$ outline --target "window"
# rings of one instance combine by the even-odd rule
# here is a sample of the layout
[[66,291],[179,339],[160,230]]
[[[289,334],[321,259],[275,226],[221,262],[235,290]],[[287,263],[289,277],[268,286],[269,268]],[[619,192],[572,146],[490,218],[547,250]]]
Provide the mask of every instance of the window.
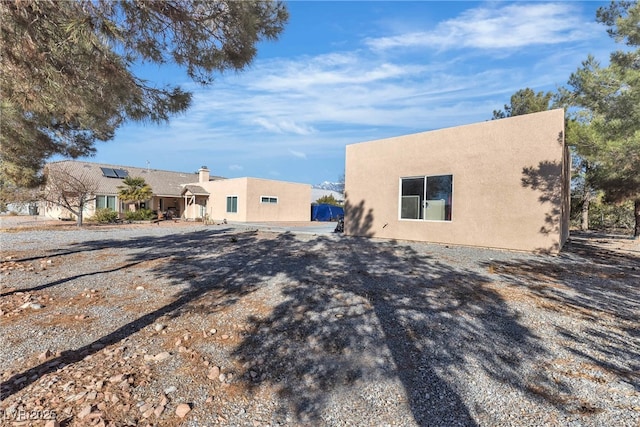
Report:
[[437,176],[429,176],[405,178],[401,178],[401,192],[400,215],[400,219],[412,219],[442,221],[451,221],[452,215],[452,187],[453,179],[452,175],[441,175]]
[[276,204],[278,203],[278,199],[277,197],[267,196],[261,196],[261,203]]
[[229,213],[237,213],[237,207],[238,197],[236,196],[227,196],[227,205],[226,212]]
[[114,196],[110,196],[100,195],[96,197],[96,209],[102,209],[107,208],[115,211],[116,203],[116,197]]

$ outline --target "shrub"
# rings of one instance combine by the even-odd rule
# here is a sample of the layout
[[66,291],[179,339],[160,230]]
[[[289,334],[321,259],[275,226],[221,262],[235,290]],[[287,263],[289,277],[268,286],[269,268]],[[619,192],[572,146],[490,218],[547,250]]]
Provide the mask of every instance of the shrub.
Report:
[[140,209],[136,211],[129,211],[125,212],[125,219],[129,221],[136,221],[149,220],[154,219],[155,215],[153,211],[149,209]]
[[334,196],[330,194],[331,195],[327,195],[323,196],[316,200],[315,204],[327,204],[337,206],[342,206],[342,203],[337,200],[336,200]]
[[99,222],[97,223],[111,223],[115,222],[118,218],[118,213],[113,210],[109,208],[103,208],[101,209],[97,209],[93,217],[88,220]]

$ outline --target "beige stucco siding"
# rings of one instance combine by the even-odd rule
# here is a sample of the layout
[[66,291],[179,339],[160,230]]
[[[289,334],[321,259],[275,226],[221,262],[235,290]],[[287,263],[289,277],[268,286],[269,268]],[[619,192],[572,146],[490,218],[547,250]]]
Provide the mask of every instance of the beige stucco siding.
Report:
[[[546,112],[351,145],[346,147],[346,169],[345,180],[347,204],[345,211],[345,233],[352,235],[365,235],[378,237],[524,250],[558,250],[566,238],[568,227],[567,166],[566,150],[564,144],[564,114],[561,109]],[[436,175],[453,175],[452,221],[432,221],[400,219],[400,178]]]
[[[265,221],[269,222],[278,221],[310,221],[310,203],[311,185],[253,178],[249,178],[247,192],[247,221]],[[271,199],[276,199],[278,203],[265,203],[261,201],[262,197],[267,197]]]
[[[311,185],[246,177],[207,182],[197,184],[210,193],[207,210],[211,219],[218,221],[225,219],[229,221],[247,222],[298,221],[308,221],[310,217],[310,201]],[[227,212],[227,199],[230,195],[237,197],[237,213]],[[261,203],[261,197],[263,196],[277,199],[277,203]]]

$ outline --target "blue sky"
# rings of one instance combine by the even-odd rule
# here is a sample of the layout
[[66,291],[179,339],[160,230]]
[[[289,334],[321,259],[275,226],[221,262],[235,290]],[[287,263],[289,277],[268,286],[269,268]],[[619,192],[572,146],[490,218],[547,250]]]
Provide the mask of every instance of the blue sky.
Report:
[[214,175],[229,177],[247,176],[315,184],[326,180],[335,181],[344,173],[344,151],[347,144],[489,120],[494,109],[501,109],[514,92],[527,86],[537,91],[556,91],[591,53],[604,64],[617,45],[607,36],[605,27],[595,22],[595,10],[608,2],[415,2],[393,1],[321,2],[289,1],[290,20],[280,40],[261,44],[255,62],[243,72],[218,75],[213,85],[205,88],[192,84],[180,70],[170,67],[140,69],[144,76],[159,84],[178,83],[195,93],[191,110],[173,118],[168,125],[128,124],[119,129],[113,141],[97,144],[98,153],[91,161],[152,168],[191,172],[206,164]]

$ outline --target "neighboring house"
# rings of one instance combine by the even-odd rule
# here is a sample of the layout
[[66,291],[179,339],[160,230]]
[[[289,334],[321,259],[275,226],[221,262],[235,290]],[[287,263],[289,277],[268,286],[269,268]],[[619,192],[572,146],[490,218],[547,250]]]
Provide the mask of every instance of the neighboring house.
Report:
[[564,141],[564,110],[549,111],[445,129],[350,145],[346,147],[346,179],[345,234],[408,240],[542,252],[558,252],[568,237],[569,227],[570,159]]
[[[46,168],[56,168],[90,183],[95,187],[95,199],[86,206],[84,213],[85,217],[91,217],[98,208],[109,208],[121,213],[130,207],[118,198],[118,187],[123,185],[122,181],[125,176],[141,177],[152,187],[153,197],[139,206],[159,212],[170,212],[177,217],[182,217],[185,207],[182,195],[183,186],[198,179],[199,173],[186,173],[135,167],[86,162],[80,161],[66,160],[47,164]],[[55,204],[44,202],[40,210],[41,215],[53,218],[69,218],[73,215],[68,211]],[[221,177],[214,177],[211,179],[224,179]]]
[[[153,198],[141,203],[140,207],[150,209],[177,218],[223,220],[244,222],[257,221],[310,221],[310,185],[252,178],[240,178],[228,179],[217,176],[211,177],[208,169],[204,166],[196,173],[186,173],[67,160],[47,164],[47,168],[55,168],[91,184],[95,189],[92,199],[85,208],[84,213],[85,218],[92,216],[98,208],[109,208],[121,213],[133,207],[118,199],[118,186],[123,185],[122,181],[126,176],[143,177],[153,190]],[[41,214],[53,218],[71,218],[73,214],[53,203],[44,202],[41,206]]]
[[182,192],[186,208],[185,217],[189,219],[207,218],[214,221],[259,222],[290,221],[309,221],[310,194],[311,186],[307,184],[303,184],[246,177],[211,181],[208,177],[208,170],[201,168],[198,182],[193,182],[185,185]]

